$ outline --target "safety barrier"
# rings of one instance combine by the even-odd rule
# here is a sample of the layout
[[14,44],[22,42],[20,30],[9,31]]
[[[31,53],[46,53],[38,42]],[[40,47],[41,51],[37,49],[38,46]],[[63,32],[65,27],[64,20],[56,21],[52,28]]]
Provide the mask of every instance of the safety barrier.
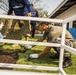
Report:
[[[51,22],[58,23],[62,23],[63,24],[62,35],[61,40],[61,44],[54,43],[50,43],[36,42],[28,41],[14,40],[4,39],[0,39],[0,42],[11,43],[25,44],[29,43],[27,44],[34,45],[46,46],[61,47],[60,53],[59,66],[60,67],[53,67],[41,66],[27,65],[13,64],[4,63],[0,63],[0,67],[15,68],[31,69],[42,70],[46,70],[59,71],[59,75],[67,75],[63,69],[62,67],[63,59],[64,49],[65,49],[72,53],[76,55],[76,49],[70,47],[66,45],[65,44],[65,33],[67,21],[68,22],[75,20],[76,20],[76,15],[74,15],[68,18],[63,20],[59,19],[55,19],[41,18],[28,17],[14,16],[0,15],[0,18],[6,18],[13,19],[17,19],[21,20],[19,19],[24,20],[31,20],[42,21]],[[15,73],[14,71],[10,73],[14,73],[12,74],[14,75],[19,73]],[[5,75],[7,75],[7,72],[9,71],[5,71]],[[3,73],[1,72],[0,74],[4,75],[4,71]],[[26,73],[27,72],[23,73],[26,74]],[[34,74],[36,75],[38,73]],[[46,75],[48,74],[43,74]],[[41,75],[43,75],[42,73]],[[51,75],[53,75],[52,73]],[[30,75],[30,72],[29,73]]]

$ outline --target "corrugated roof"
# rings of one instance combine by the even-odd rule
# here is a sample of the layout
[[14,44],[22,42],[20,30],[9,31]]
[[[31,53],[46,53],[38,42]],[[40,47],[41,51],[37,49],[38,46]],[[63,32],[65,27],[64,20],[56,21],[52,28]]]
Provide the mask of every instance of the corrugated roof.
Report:
[[71,7],[76,4],[76,0],[67,0],[69,1],[65,1],[67,2],[59,8],[56,12],[52,13],[53,14],[49,17],[51,18],[55,18],[56,17]]

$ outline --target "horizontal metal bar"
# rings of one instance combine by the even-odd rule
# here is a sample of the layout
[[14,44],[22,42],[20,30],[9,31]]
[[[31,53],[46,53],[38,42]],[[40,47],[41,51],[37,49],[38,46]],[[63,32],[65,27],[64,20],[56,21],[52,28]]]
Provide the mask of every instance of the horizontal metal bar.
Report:
[[25,72],[17,71],[5,70],[0,70],[0,75],[60,75],[62,74],[50,73],[46,73],[34,72]]
[[57,67],[53,67],[43,66],[39,66],[27,65],[15,64],[2,63],[0,63],[0,67],[1,67],[14,68],[20,68],[25,69],[29,69],[42,70],[47,70],[58,71],[60,69]]
[[76,20],[76,15],[74,15],[70,17],[63,20],[64,19],[53,19],[45,18],[33,17],[20,16],[16,16],[8,15],[0,15],[0,18],[3,18],[8,19],[6,18],[13,19],[17,19],[21,20],[19,19],[24,20],[30,20],[39,21],[48,22],[52,22],[65,23]]
[[65,45],[61,45],[61,47],[62,47],[68,51],[76,55],[76,49],[73,48],[69,46]]
[[60,44],[54,43],[48,43],[42,42],[38,42],[26,41],[18,40],[14,40],[4,39],[0,39],[0,42],[8,43],[12,43],[23,44],[35,45],[46,46],[51,46],[56,47],[60,47]]
[[10,18],[8,19],[13,19],[26,20],[32,20],[37,21],[50,22],[56,22],[60,23],[64,20],[60,19],[55,19],[43,18],[36,17],[32,17],[20,16],[15,16],[9,15],[11,16],[7,15],[0,15],[0,18],[6,18],[4,19]]
[[63,23],[65,23],[76,20],[76,15],[74,15],[70,17],[63,20]]

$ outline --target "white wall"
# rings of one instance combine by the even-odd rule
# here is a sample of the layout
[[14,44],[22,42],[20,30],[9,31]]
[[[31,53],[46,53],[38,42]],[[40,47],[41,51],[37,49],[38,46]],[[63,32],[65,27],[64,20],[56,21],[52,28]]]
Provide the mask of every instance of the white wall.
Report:
[[73,6],[58,16],[55,18],[60,19],[64,19],[76,14],[76,5]]
[[[58,19],[65,19],[71,16],[76,14],[76,4],[70,8],[55,18]],[[72,20],[70,23],[69,21],[69,28],[72,28],[73,24]]]

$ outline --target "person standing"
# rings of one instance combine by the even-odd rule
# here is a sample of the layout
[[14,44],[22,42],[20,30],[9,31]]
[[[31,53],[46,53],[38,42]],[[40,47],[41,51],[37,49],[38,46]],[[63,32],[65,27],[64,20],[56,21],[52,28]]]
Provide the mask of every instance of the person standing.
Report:
[[[17,40],[21,38],[23,35],[24,37],[25,35],[27,42],[30,36],[31,36],[30,33],[31,29],[30,31],[30,22],[25,20],[13,20],[7,19],[4,26],[1,31],[2,35],[6,35],[6,37],[4,38],[9,39],[13,39]],[[14,11],[14,14],[17,16],[31,16],[32,7],[31,6],[30,2],[27,0],[8,0],[9,6],[8,15],[12,15]],[[16,31],[15,29],[14,31],[14,29],[16,22],[18,22],[20,29]],[[9,27],[10,27],[10,28],[9,29]]]
[[[36,21],[31,21],[31,23],[30,23],[32,28],[31,33],[31,37],[34,38],[36,26]],[[31,4],[32,8],[31,17],[39,17],[38,12],[35,8],[33,4]]]

